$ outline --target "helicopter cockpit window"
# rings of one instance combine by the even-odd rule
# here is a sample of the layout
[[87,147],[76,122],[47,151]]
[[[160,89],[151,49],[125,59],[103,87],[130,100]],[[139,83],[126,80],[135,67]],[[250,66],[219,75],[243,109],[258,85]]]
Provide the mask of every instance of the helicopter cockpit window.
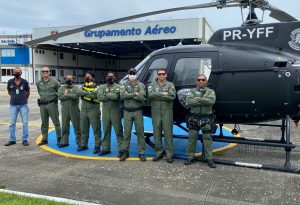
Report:
[[[137,76],[138,78],[141,72],[142,72],[145,67],[146,63],[150,58],[150,55],[148,55],[145,59],[138,64],[135,68],[137,72]],[[128,79],[128,75],[126,74],[123,79],[121,79],[119,83],[122,84],[124,84]]]
[[200,74],[205,74],[208,80],[211,72],[212,62],[210,58],[182,58],[177,61],[174,72],[173,80],[174,84],[181,85],[194,85],[195,83],[196,77]]
[[152,62],[150,66],[147,75],[146,73],[145,81],[146,79],[147,83],[151,83],[152,82],[156,79],[157,75],[157,74],[156,70],[160,68],[167,68],[168,64],[168,60],[164,58],[160,58],[156,59]]

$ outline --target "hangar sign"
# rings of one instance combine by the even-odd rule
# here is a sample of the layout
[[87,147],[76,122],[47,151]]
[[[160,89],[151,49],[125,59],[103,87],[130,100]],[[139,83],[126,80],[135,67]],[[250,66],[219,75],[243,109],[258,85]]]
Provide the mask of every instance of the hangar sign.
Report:
[[[118,23],[90,29],[62,37],[55,40],[47,41],[40,44],[56,44],[79,43],[108,42],[142,41],[184,39],[200,39],[206,42],[213,33],[212,29],[204,18],[194,18],[190,19],[180,19],[156,21],[130,22]],[[66,26],[62,27],[57,27],[37,28],[33,29],[33,35],[34,39],[45,37],[50,35],[54,31],[61,32],[79,28],[82,26]]]
[[149,26],[143,31],[142,28],[137,28],[133,27],[128,29],[115,29],[91,30],[87,30],[84,32],[84,36],[89,38],[92,37],[96,37],[100,38],[108,36],[108,37],[113,36],[128,36],[151,35],[168,34],[172,34],[176,32],[176,26],[159,26],[157,23],[157,25],[153,27]]

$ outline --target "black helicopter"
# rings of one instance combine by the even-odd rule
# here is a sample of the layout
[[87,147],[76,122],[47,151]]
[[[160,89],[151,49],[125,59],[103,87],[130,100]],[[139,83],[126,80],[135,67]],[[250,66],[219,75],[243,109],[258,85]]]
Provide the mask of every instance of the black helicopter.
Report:
[[[156,68],[167,68],[168,74],[168,80],[174,82],[177,92],[177,98],[174,105],[174,124],[186,130],[181,124],[185,121],[188,110],[185,105],[185,96],[195,85],[196,76],[200,73],[205,73],[209,80],[209,86],[216,91],[217,99],[214,109],[215,118],[222,128],[223,123],[243,124],[258,123],[274,120],[282,119],[282,125],[258,124],[269,126],[281,127],[282,135],[280,140],[259,140],[246,138],[234,139],[225,139],[221,131],[218,137],[213,138],[217,141],[236,142],[244,144],[252,144],[285,148],[286,154],[286,161],[283,167],[234,162],[222,160],[216,161],[219,163],[259,168],[264,168],[295,172],[300,172],[291,167],[290,160],[290,151],[296,146],[290,143],[290,117],[297,123],[300,119],[300,22],[290,15],[276,8],[264,0],[218,0],[211,3],[168,9],[135,15],[66,31],[26,42],[30,45],[35,45],[41,42],[52,40],[86,30],[124,21],[152,15],[181,10],[215,7],[220,8],[232,7],[249,8],[249,14],[241,27],[222,29],[214,33],[206,45],[182,45],[161,49],[152,53],[136,66],[138,73],[138,79],[145,84],[152,82],[156,77]],[[271,11],[270,16],[282,22],[279,23],[261,24],[261,21],[256,16],[255,12],[257,8]],[[150,106],[145,105],[144,112],[145,116],[151,116]],[[121,82],[127,79],[125,77]]]

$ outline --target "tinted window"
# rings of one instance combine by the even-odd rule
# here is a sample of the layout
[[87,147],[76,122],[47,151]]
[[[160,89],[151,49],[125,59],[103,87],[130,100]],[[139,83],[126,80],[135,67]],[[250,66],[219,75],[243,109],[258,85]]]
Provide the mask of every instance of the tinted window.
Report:
[[174,84],[181,85],[194,85],[196,79],[199,74],[205,74],[208,80],[211,72],[211,59],[209,58],[182,58],[177,61],[174,72],[173,79]]
[[149,83],[153,82],[156,78],[157,77],[157,73],[156,70],[160,68],[167,68],[168,64],[168,60],[164,58],[157,58],[159,59],[155,59],[151,64],[149,68],[149,70],[145,79],[148,83]]

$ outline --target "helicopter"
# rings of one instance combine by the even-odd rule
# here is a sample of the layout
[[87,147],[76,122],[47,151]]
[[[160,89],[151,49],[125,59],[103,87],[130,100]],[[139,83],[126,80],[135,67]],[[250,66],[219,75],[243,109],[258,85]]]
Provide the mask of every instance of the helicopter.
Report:
[[[167,80],[174,83],[177,93],[177,97],[174,103],[175,114],[174,115],[174,124],[187,131],[187,129],[181,124],[186,121],[188,110],[185,101],[187,93],[196,85],[195,81],[198,74],[203,73],[208,79],[209,87],[215,90],[217,98],[214,108],[214,118],[222,129],[223,123],[240,124],[252,124],[256,125],[280,127],[283,133],[280,140],[260,140],[249,138],[229,139],[224,137],[221,128],[219,135],[212,138],[216,141],[231,142],[285,148],[286,158],[284,166],[265,165],[233,162],[228,160],[216,160],[217,163],[277,170],[300,173],[297,169],[293,168],[290,163],[290,151],[296,147],[290,141],[290,118],[297,123],[300,119],[300,22],[289,14],[273,6],[267,0],[218,0],[213,2],[189,6],[167,9],[134,15],[61,32],[27,42],[28,45],[36,45],[41,42],[52,40],[54,41],[61,37],[94,28],[147,16],[183,10],[215,7],[219,9],[229,7],[249,8],[249,13],[242,25],[238,27],[221,29],[215,32],[206,44],[200,45],[180,45],[161,49],[153,52],[135,67],[138,76],[138,80],[146,85],[156,79],[156,69],[165,68],[168,74]],[[270,10],[270,16],[281,22],[264,24],[256,16],[255,9]],[[151,117],[151,109],[149,104],[145,104],[143,110],[145,116]],[[267,121],[282,120],[282,125],[263,124]],[[153,146],[149,138],[152,133],[145,133],[147,143]],[[124,77],[120,82],[125,82],[128,77]],[[186,139],[186,136],[173,136]]]

